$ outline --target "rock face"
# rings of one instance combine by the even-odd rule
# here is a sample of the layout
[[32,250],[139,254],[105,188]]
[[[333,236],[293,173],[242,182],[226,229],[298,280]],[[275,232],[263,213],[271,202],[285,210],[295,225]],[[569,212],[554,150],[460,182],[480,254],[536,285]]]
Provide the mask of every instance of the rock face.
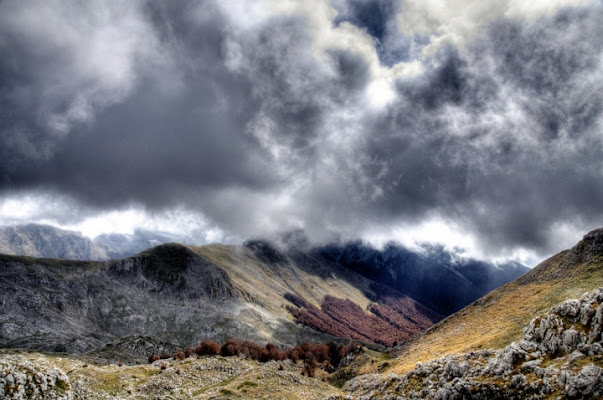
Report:
[[65,259],[84,260],[105,260],[109,258],[106,252],[102,247],[95,244],[91,239],[87,238],[76,232],[62,230],[50,226],[33,224],[28,225],[0,227],[0,253],[3,254]]
[[524,338],[520,342],[511,344],[501,351],[487,350],[460,355],[449,356],[424,364],[419,363],[408,375],[364,375],[349,381],[343,389],[359,400],[383,398],[392,399],[524,399],[567,398],[586,399],[603,397],[603,340],[601,333],[603,328],[603,287],[586,294],[581,298],[566,301],[550,310],[547,314],[534,319],[524,330]]
[[0,277],[0,346],[5,347],[30,347],[53,351],[84,352],[124,336],[141,335],[150,336],[184,345],[200,336],[216,337],[218,332],[208,332],[214,325],[223,324],[223,334],[234,333],[237,329],[236,317],[239,305],[239,295],[224,271],[185,247],[177,245],[163,245],[151,251],[126,259],[100,263],[51,260],[28,260],[5,257],[1,260]]
[[599,258],[603,256],[603,228],[597,229],[590,232],[583,237],[583,240],[578,243],[572,250],[579,258],[579,262],[583,262],[592,261]]

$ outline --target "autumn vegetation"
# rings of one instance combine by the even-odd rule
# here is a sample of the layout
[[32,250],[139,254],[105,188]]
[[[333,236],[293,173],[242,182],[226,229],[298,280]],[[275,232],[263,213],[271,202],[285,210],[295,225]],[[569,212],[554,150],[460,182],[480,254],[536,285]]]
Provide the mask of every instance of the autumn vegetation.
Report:
[[[423,310],[416,310],[414,304],[410,304],[407,298],[394,295],[390,293],[377,296],[367,312],[355,303],[348,299],[342,299],[331,296],[325,296],[320,308],[319,308],[295,293],[286,293],[284,297],[296,306],[287,306],[287,310],[294,316],[297,323],[307,326],[315,330],[335,336],[367,341],[388,346],[401,342],[405,340],[431,325],[440,318],[435,314],[432,319],[426,317]],[[380,287],[377,293],[382,292]]]
[[[333,343],[326,344],[322,343],[303,343],[297,346],[283,350],[279,349],[276,345],[269,343],[264,346],[248,341],[242,340],[228,339],[221,345],[211,341],[203,341],[194,350],[189,348],[184,351],[176,352],[171,358],[178,360],[183,360],[195,354],[199,356],[219,356],[230,357],[237,356],[254,360],[261,362],[290,360],[296,363],[301,360],[303,364],[302,374],[313,377],[318,366],[327,371],[334,371],[344,358],[353,352],[358,352],[361,348],[360,343],[353,341],[345,345]],[[158,355],[153,354],[149,358],[150,363],[166,358],[166,354]]]

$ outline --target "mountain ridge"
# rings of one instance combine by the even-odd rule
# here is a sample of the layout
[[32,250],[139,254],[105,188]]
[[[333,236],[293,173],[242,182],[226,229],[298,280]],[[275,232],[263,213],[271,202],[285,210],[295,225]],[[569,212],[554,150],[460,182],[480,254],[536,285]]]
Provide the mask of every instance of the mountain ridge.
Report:
[[[174,343],[184,347],[206,340],[223,341],[230,338],[240,338],[263,343],[270,341],[282,345],[294,345],[304,341],[336,342],[346,340],[296,324],[285,306],[292,305],[283,295],[293,291],[318,304],[328,295],[351,302],[367,317],[373,315],[369,308],[375,296],[371,288],[373,282],[341,266],[312,255],[296,252],[288,254],[276,253],[266,245],[242,246],[209,245],[200,247],[175,244],[163,244],[128,258],[99,262],[62,260],[0,255],[0,346],[33,348],[76,353],[87,352],[127,336],[150,336],[161,341]],[[407,333],[398,333],[404,337],[426,327],[411,328]],[[395,291],[396,296],[412,304],[413,300]]]
[[[120,398],[127,399],[156,398],[264,398],[267,392],[277,398],[311,398],[328,400],[473,398],[478,399],[502,399],[599,398],[603,392],[603,229],[590,232],[572,248],[550,257],[524,276],[491,292],[409,340],[384,352],[365,348],[341,361],[335,370],[317,369],[318,379],[304,378],[305,365],[288,360],[260,363],[240,356],[160,360],[150,365],[82,365],[82,361],[109,354],[114,358],[138,342],[147,349],[175,349],[166,343],[156,343],[154,338],[126,338],[110,343],[110,349],[79,356],[58,355],[16,350],[0,350],[0,383],[11,392],[18,389],[45,391],[58,398],[78,396],[93,399]],[[283,309],[281,301],[266,295],[267,284],[277,293],[296,292],[308,302],[308,308],[320,306],[323,293],[342,293],[353,287],[350,297],[370,306],[377,295],[376,283],[339,265],[328,272],[316,254],[284,253],[262,242],[246,246],[211,245],[198,247],[168,244],[141,253],[138,258],[98,263],[0,256],[3,271],[46,263],[60,272],[74,267],[81,274],[116,268],[114,279],[134,280],[134,286],[157,290],[165,303],[174,303],[182,313],[189,283],[178,280],[182,273],[195,275],[218,268],[227,275],[236,292],[225,292],[226,297],[238,298],[258,292],[255,310]],[[17,275],[19,284],[52,285],[44,275]],[[43,376],[47,385],[39,385],[30,376]],[[274,273],[280,280],[265,282]],[[165,260],[176,260],[165,268],[162,264]],[[130,302],[120,306],[136,306]]]
[[[424,245],[422,252],[412,251],[400,245],[390,243],[380,251],[359,241],[313,247],[301,232],[293,232],[283,236],[281,246],[275,246],[269,241],[259,239],[246,241],[241,247],[252,249],[266,265],[284,260],[285,254],[296,258],[296,262],[306,263],[313,259],[340,265],[365,277],[401,292],[440,314],[447,315],[459,309],[493,289],[516,278],[530,269],[519,264],[510,262],[499,265],[464,257],[436,245]],[[103,261],[134,256],[159,244],[178,242],[199,249],[204,246],[193,246],[189,238],[161,232],[137,230],[132,235],[116,234],[102,234],[91,240],[77,232],[67,231],[44,225],[29,224],[20,226],[0,227],[0,253],[48,258]],[[323,272],[315,268],[315,274],[320,276]],[[320,299],[310,300],[319,305]],[[274,269],[273,273],[278,274],[280,269]],[[209,250],[205,256],[212,256]],[[213,260],[219,264],[222,259]],[[360,306],[368,306],[366,302]]]

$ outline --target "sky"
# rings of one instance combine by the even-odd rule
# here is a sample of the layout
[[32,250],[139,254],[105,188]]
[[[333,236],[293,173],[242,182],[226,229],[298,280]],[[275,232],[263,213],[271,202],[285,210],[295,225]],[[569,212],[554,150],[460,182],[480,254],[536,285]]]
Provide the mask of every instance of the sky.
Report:
[[603,3],[589,0],[346,0],[58,1],[2,0],[0,4],[0,225],[40,222],[80,231],[89,236],[145,228],[190,235],[199,243],[216,242],[237,243],[249,238],[275,238],[292,231],[301,232],[314,244],[361,239],[378,246],[393,240],[409,246],[425,242],[440,243],[483,259],[513,259],[530,264],[576,243],[589,230],[603,226]]

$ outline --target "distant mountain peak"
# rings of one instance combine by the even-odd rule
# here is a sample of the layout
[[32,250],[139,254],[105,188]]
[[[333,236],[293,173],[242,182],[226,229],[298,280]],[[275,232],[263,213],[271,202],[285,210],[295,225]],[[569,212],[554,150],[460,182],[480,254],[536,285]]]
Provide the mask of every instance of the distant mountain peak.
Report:
[[103,234],[91,239],[75,231],[65,230],[49,225],[31,223],[30,224],[0,227],[0,254],[17,255],[47,258],[55,258],[77,260],[91,260],[96,261],[112,259],[118,259],[134,255],[147,249],[167,242],[192,243],[191,239],[184,236],[163,232],[138,229],[131,234],[123,234],[117,233]]

